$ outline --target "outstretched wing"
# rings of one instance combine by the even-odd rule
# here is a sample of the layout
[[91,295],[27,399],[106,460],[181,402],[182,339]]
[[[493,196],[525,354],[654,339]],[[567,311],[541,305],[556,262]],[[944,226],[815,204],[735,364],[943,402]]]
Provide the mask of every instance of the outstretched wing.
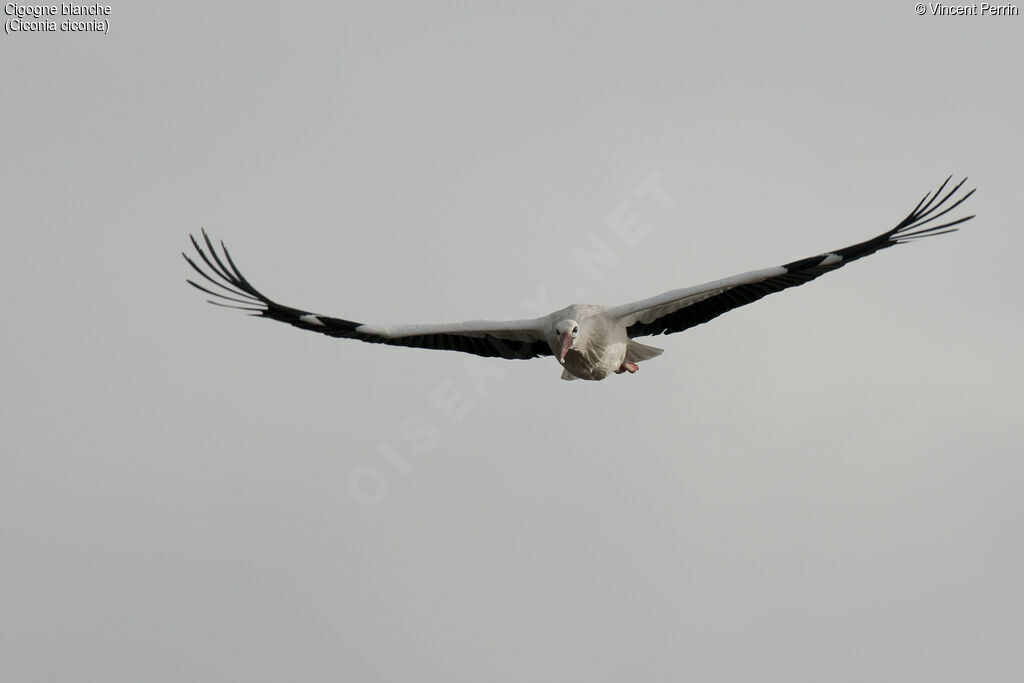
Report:
[[194,236],[190,236],[195,250],[206,267],[202,268],[186,254],[182,254],[189,264],[212,288],[187,280],[194,287],[219,299],[209,301],[214,304],[249,311],[256,315],[287,323],[296,327],[334,337],[357,339],[366,342],[418,348],[459,351],[480,356],[510,359],[526,359],[553,354],[545,339],[543,319],[510,321],[473,321],[445,324],[369,325],[318,314],[278,304],[264,295],[251,285],[236,266],[222,241],[223,260],[204,230],[202,234],[208,253]]
[[894,228],[874,238],[849,247],[792,262],[783,266],[758,270],[692,287],[670,291],[654,297],[609,309],[608,314],[615,317],[627,328],[629,337],[676,333],[709,321],[723,313],[758,300],[767,295],[803,284],[856,260],[886,248],[918,238],[956,231],[956,226],[971,219],[973,215],[928,227],[923,227],[955,209],[975,192],[970,191],[943,209],[966,182],[966,178],[942,196],[950,176],[935,193],[927,193],[911,213]]

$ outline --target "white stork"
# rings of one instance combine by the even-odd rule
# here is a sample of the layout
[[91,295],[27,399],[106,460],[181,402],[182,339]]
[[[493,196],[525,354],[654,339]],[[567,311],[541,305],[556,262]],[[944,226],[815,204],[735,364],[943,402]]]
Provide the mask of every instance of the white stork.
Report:
[[637,372],[639,363],[661,354],[663,350],[635,342],[636,337],[680,332],[706,322],[730,310],[753,302],[771,293],[798,286],[877,251],[918,238],[951,232],[974,215],[925,227],[964,203],[974,189],[948,204],[964,183],[966,178],[942,196],[949,177],[935,193],[927,193],[910,214],[890,230],[858,244],[775,267],[757,270],[691,287],[669,291],[647,299],[611,307],[575,304],[536,319],[504,321],[483,320],[441,324],[370,325],[280,305],[254,288],[237,267],[221,241],[222,259],[204,229],[203,236],[208,253],[194,236],[190,236],[194,247],[209,273],[183,252],[188,264],[219,292],[187,279],[191,285],[222,300],[209,302],[238,309],[325,335],[396,346],[459,351],[487,357],[521,360],[553,355],[563,367],[562,379],[602,380],[612,373]]

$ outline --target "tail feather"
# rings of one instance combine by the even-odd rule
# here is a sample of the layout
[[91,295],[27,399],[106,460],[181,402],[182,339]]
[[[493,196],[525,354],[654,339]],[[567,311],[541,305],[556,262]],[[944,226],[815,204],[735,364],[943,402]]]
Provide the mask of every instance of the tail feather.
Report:
[[634,363],[651,359],[663,353],[663,349],[658,348],[639,343],[634,340],[630,340],[628,344],[625,359],[628,362]]

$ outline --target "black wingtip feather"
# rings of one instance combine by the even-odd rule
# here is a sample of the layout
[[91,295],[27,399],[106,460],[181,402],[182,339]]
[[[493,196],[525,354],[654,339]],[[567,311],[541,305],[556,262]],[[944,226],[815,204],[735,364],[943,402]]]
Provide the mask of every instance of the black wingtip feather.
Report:
[[932,227],[921,229],[926,225],[944,216],[957,208],[976,192],[976,188],[970,190],[951,204],[945,206],[967,182],[969,178],[965,177],[943,195],[943,192],[953,176],[949,176],[934,193],[929,193],[930,199],[918,203],[914,210],[895,227],[885,235],[889,245],[899,243],[911,237],[920,237],[940,234],[946,228],[961,224],[974,217],[973,215],[939,224]]
[[[248,283],[230,257],[222,242],[221,247],[225,253],[225,258],[231,267],[229,268],[217,254],[217,250],[206,231],[201,229],[202,242],[191,233],[189,237],[197,254],[209,270],[200,267],[198,263],[186,253],[181,254],[192,269],[219,291],[214,291],[191,280],[186,280],[189,284],[206,293],[221,299],[251,307],[246,309],[267,313],[276,305]],[[219,305],[224,305],[218,302],[210,302]],[[223,290],[226,294],[218,290]]]

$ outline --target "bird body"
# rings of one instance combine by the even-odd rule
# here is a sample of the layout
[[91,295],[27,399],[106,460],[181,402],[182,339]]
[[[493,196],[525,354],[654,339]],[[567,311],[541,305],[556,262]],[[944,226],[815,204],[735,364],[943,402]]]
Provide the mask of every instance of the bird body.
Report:
[[600,380],[619,369],[624,363],[629,340],[626,330],[613,319],[607,316],[605,307],[593,305],[574,305],[548,316],[559,320],[578,321],[579,331],[575,342],[562,354],[562,340],[549,338],[549,344],[568,376],[563,378],[575,378],[591,380]]
[[193,236],[192,243],[206,270],[186,254],[182,254],[191,267],[217,290],[188,279],[189,284],[219,299],[210,303],[245,310],[257,315],[330,336],[396,346],[459,351],[487,357],[517,360],[553,355],[563,368],[562,379],[602,380],[612,373],[637,372],[639,362],[658,356],[663,350],[636,342],[635,337],[681,332],[782,289],[798,286],[876,251],[923,237],[953,232],[973,215],[926,227],[961,204],[974,193],[973,189],[949,204],[966,179],[942,195],[948,180],[934,193],[927,193],[910,214],[890,230],[864,242],[771,268],[761,269],[612,307],[575,304],[536,319],[504,321],[473,321],[443,324],[369,325],[280,305],[256,290],[241,273],[222,242],[221,255],[203,230],[204,246]]

